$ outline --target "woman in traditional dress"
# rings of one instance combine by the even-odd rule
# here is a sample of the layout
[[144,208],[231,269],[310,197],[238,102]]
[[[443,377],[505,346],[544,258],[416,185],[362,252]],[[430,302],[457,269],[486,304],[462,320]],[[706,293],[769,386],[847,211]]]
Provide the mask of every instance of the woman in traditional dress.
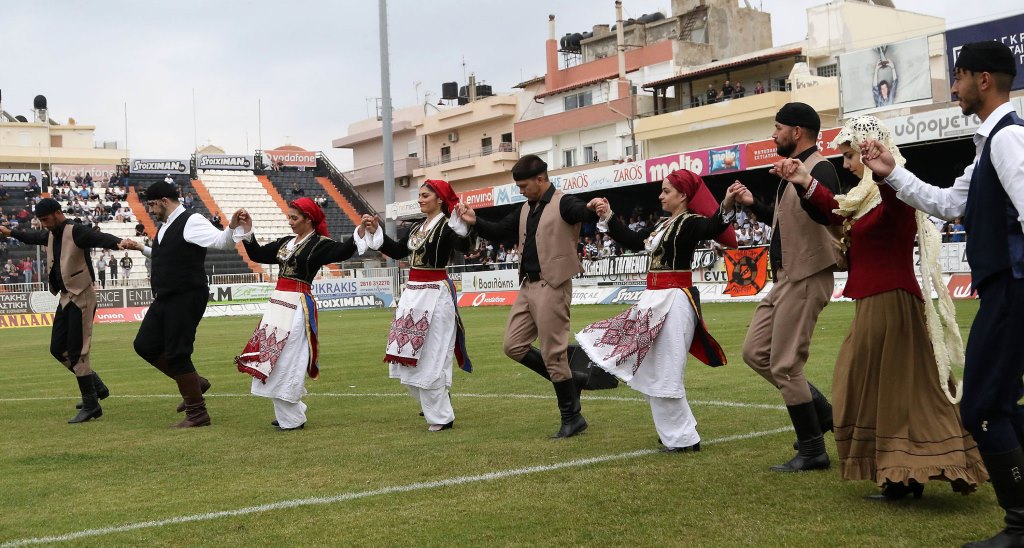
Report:
[[323,210],[310,199],[303,197],[289,203],[287,220],[295,236],[286,236],[263,245],[257,243],[254,235],[242,242],[248,255],[255,263],[278,264],[280,268],[277,284],[258,327],[235,362],[239,370],[253,377],[251,394],[272,399],[276,418],[271,424],[284,431],[304,428],[307,405],[300,399],[306,394],[305,377],[307,373],[313,379],[318,379],[318,327],[316,302],[310,292],[312,281],[323,266],[349,259],[357,249],[351,238],[343,243],[330,240]]
[[699,293],[692,283],[690,267],[694,251],[700,241],[714,238],[731,247],[736,247],[736,236],[731,226],[735,192],[727,193],[721,209],[699,176],[687,170],[680,170],[670,174],[663,182],[659,199],[663,208],[671,216],[652,227],[633,232],[611,213],[606,200],[600,200],[595,209],[604,221],[597,223],[599,229],[630,250],[650,252],[647,286],[638,303],[612,318],[587,325],[575,338],[594,364],[611,373],[645,396],[649,403],[659,439],[668,452],[700,451],[700,438],[685,393],[684,376],[688,352],[710,366],[724,366],[726,358],[719,345],[706,330],[700,312]]
[[389,376],[400,380],[414,400],[419,402],[430,432],[452,429],[455,418],[449,395],[452,379],[452,361],[454,355],[461,369],[471,373],[472,367],[466,352],[464,331],[458,311],[454,285],[447,275],[446,267],[454,250],[465,252],[473,247],[474,239],[469,228],[457,214],[449,216],[459,199],[448,183],[442,180],[427,180],[420,188],[418,203],[427,219],[415,225],[406,237],[396,242],[383,233],[377,225],[376,219],[365,216],[363,225],[358,228],[354,239],[361,253],[367,248],[375,249],[394,259],[402,259],[411,255],[409,279],[399,301],[388,338],[384,362],[389,363]]
[[[954,491],[967,494],[989,478],[973,439],[963,427],[958,406],[960,390],[951,373],[951,366],[962,366],[964,358],[963,344],[948,290],[942,280],[939,262],[941,236],[926,216],[898,199],[892,187],[874,183],[871,170],[860,162],[860,143],[876,138],[890,150],[899,165],[905,164],[887,128],[875,117],[863,116],[850,119],[831,144],[844,154],[844,167],[860,177],[860,184],[845,195],[836,196],[815,181],[799,162],[782,161],[772,169],[805,189],[805,197],[835,225],[843,225],[848,245],[849,275],[843,294],[856,301],[855,316],[849,332],[839,351],[832,384],[835,437],[844,480],[874,480],[882,492],[869,498],[898,499],[910,494],[919,499],[925,483],[932,479],[950,481]],[[938,294],[938,304],[924,298],[913,267],[916,234],[925,289]]]

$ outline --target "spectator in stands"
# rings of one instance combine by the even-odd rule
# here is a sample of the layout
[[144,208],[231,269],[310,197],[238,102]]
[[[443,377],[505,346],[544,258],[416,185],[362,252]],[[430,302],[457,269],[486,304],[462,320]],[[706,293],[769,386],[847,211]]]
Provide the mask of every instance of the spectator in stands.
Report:
[[172,185],[174,185],[174,180],[171,176],[170,174],[166,174],[164,181],[166,183]]
[[741,98],[745,96],[746,89],[741,82],[737,82],[734,88],[733,98]]
[[965,228],[962,222],[962,217],[957,217],[953,222],[952,228],[951,241],[954,242],[962,242],[966,241],[965,234]]
[[33,274],[33,267],[31,259],[27,257],[22,260],[19,266],[21,273],[23,277],[24,283],[31,283]]
[[93,179],[90,173],[87,172],[84,179],[84,184],[86,188],[92,189],[94,185]]
[[724,100],[732,99],[734,94],[735,90],[734,86],[732,86],[729,80],[725,80],[721,91],[720,98]]
[[705,94],[706,100],[706,104],[712,104],[717,102],[718,93],[715,89],[713,84],[709,83],[707,90]]
[[304,195],[304,190],[299,187],[298,182],[292,182],[291,192],[294,197],[300,197]]
[[119,262],[122,272],[122,279],[126,284],[130,278],[131,270],[133,266],[133,261],[126,250],[124,255]]
[[765,89],[761,81],[756,81],[754,89],[754,94],[756,95],[765,93]]
[[14,283],[14,280],[16,280],[19,272],[18,266],[14,263],[12,258],[8,258],[3,270],[4,282],[5,284]]
[[108,261],[107,265],[110,273],[109,277],[112,284],[116,286],[116,281],[118,278],[118,267],[116,259],[112,255]]
[[597,259],[599,257],[599,253],[598,246],[590,236],[585,237],[584,254],[584,258],[591,260]]
[[99,279],[100,284],[102,289],[106,289],[106,281],[107,261],[105,253],[101,253],[99,258],[95,262],[95,271]]
[[183,200],[183,204],[186,209],[192,209],[193,207],[194,198],[191,191],[185,195]]
[[516,246],[512,246],[506,253],[506,262],[509,263],[509,268],[515,268],[519,261],[519,255]]
[[138,237],[145,237],[146,235],[145,230],[145,226],[141,223],[137,223],[135,226],[135,236]]
[[4,201],[8,199],[8,192],[6,188],[2,185],[0,185],[0,201]]

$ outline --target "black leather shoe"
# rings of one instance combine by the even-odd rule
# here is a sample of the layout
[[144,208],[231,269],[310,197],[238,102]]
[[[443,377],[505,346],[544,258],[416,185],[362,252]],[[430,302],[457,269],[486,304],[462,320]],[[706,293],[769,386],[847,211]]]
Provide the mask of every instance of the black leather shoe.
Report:
[[887,481],[879,494],[865,496],[865,499],[879,501],[893,501],[903,499],[908,495],[912,495],[914,499],[920,499],[923,495],[924,485],[912,480],[909,486],[902,483],[889,482]]
[[276,419],[271,422],[271,425],[275,427],[279,427],[279,423]]
[[830,468],[830,461],[826,452],[812,457],[806,457],[798,454],[785,464],[773,466],[769,470],[779,472],[795,472],[815,470],[824,470]]
[[577,414],[575,417],[567,422],[563,421],[560,429],[558,432],[551,436],[551,439],[558,439],[571,437],[579,434],[585,431],[589,425],[581,414]]
[[683,447],[664,447],[660,450],[663,452],[670,453],[697,452],[699,452],[701,449],[699,442],[691,446]]

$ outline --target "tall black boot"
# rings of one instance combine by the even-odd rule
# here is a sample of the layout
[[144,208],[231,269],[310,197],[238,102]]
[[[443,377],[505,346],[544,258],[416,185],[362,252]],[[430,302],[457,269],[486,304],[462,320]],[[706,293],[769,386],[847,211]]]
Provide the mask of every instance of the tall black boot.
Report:
[[1024,450],[1018,447],[1009,452],[992,454],[981,453],[990,477],[999,505],[1004,509],[1006,526],[1003,531],[988,539],[965,544],[964,547],[977,548],[989,548],[1020,547],[1024,546]]
[[[819,391],[814,385],[809,382],[807,383],[811,393],[815,411],[817,415],[819,424],[823,433],[829,431],[834,431],[833,412],[832,406],[824,394]],[[793,449],[799,450],[798,442],[794,440]]]
[[83,405],[76,416],[67,422],[70,424],[82,423],[94,418],[98,418],[102,416],[102,410],[99,404],[94,378],[95,373],[89,375],[76,377],[82,397]]
[[794,472],[829,468],[830,461],[825,449],[824,438],[813,402],[806,403],[787,407],[798,439],[798,454],[785,464],[770,467],[772,471],[785,472]]
[[550,376],[545,365],[542,354],[536,348],[531,347],[526,354],[519,359],[519,362],[545,379],[550,380]]
[[[587,367],[588,360],[583,362],[582,367],[579,366],[579,356],[574,363],[573,358],[578,355],[582,355],[586,360],[586,353],[576,345],[570,345],[567,350],[570,369],[578,396],[587,384],[590,377]],[[550,380],[550,376],[545,365],[542,354],[536,348],[531,347],[527,353],[518,361],[540,375],[545,379]]]
[[581,413],[581,406],[579,398],[579,394],[572,379],[553,383],[557,399],[561,420],[561,429],[550,438],[554,439],[571,437],[585,431],[588,425]]
[[[94,382],[98,399],[102,400],[107,398],[110,394],[108,387],[103,383],[98,374],[94,372],[93,374]],[[76,409],[82,409],[84,403],[80,402],[76,405]]]

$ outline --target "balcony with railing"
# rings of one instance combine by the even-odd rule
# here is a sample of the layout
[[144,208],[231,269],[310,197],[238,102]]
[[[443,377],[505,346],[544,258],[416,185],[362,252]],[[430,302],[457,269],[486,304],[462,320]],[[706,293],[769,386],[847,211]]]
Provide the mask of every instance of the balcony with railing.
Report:
[[[507,162],[516,162],[519,158],[517,143],[503,142],[494,146],[468,150],[458,151],[454,153],[420,160],[419,168],[414,171],[414,177],[439,178],[457,178],[461,179],[486,175],[507,171],[510,167]],[[458,177],[452,177],[452,172],[457,172]]]

